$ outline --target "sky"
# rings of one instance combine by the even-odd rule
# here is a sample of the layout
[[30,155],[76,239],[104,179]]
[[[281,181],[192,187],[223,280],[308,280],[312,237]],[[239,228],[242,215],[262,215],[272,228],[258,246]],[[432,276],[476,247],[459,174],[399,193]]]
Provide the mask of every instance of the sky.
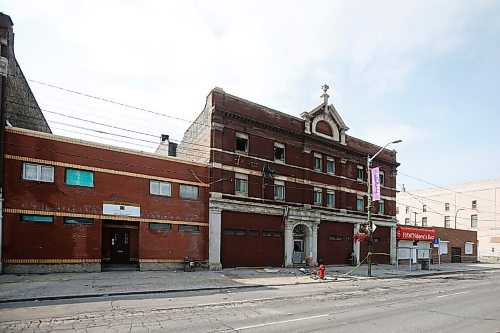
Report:
[[11,16],[14,23],[16,57],[54,133],[153,152],[163,132],[179,143],[184,132],[202,110],[209,91],[218,86],[228,93],[297,117],[304,111],[310,111],[321,103],[321,86],[328,83],[330,100],[350,130],[346,134],[383,146],[388,142],[401,139],[402,143],[392,146],[398,153],[398,189],[411,190],[500,177],[500,83],[500,1],[467,1],[218,1],[106,1],[0,0],[0,11]]

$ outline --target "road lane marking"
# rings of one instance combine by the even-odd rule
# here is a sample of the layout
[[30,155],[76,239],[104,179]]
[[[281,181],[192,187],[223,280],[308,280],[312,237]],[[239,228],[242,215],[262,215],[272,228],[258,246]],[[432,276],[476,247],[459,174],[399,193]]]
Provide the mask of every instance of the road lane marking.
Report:
[[198,304],[198,306],[209,306],[222,305],[233,304],[250,302],[265,301],[269,300],[273,300],[275,298],[255,298],[257,299],[253,299],[234,301],[224,301],[220,302],[208,303]]
[[274,322],[267,323],[254,325],[241,327],[239,328],[235,328],[236,331],[239,331],[248,329],[261,327],[286,323],[287,323],[306,320],[315,319],[329,316],[329,314],[323,314],[325,315],[320,315],[308,317],[299,318]]
[[456,295],[458,295],[468,293],[468,291],[463,291],[465,292],[459,292],[451,294],[437,296],[438,298],[451,296]]

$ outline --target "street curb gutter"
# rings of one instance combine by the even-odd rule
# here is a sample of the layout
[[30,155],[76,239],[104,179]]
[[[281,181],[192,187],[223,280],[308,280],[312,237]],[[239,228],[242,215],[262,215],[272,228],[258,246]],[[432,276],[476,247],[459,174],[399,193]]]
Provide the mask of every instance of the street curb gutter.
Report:
[[[259,288],[274,287],[315,283],[323,283],[338,282],[337,279],[331,280],[318,280],[306,282],[300,282],[296,281],[292,283],[260,284],[243,285],[235,286],[213,287],[178,289],[153,290],[145,291],[135,291],[92,294],[66,295],[52,296],[32,297],[12,299],[1,299],[0,304],[32,302],[78,299],[83,299],[107,297],[120,296],[146,295],[203,291],[211,291],[237,289],[246,289]],[[421,273],[408,275],[383,276],[369,277],[346,275],[339,275],[333,276],[334,278],[359,279],[402,279],[423,277],[444,275],[448,275],[464,273],[479,273],[490,270],[500,270],[497,268],[484,268],[479,270],[438,271],[440,272]]]

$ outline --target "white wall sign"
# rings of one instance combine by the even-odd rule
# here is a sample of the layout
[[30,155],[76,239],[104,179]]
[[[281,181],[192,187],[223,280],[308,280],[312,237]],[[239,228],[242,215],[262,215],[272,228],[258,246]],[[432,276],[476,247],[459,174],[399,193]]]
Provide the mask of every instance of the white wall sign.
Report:
[[119,204],[103,203],[103,214],[108,215],[128,216],[135,217],[140,217],[140,206],[136,205],[124,204]]

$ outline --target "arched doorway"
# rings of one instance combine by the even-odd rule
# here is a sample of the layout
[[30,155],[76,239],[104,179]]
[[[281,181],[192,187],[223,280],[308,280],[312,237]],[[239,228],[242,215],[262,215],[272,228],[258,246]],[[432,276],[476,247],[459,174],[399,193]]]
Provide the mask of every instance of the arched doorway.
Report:
[[308,232],[308,228],[303,224],[299,224],[294,227],[293,232],[293,253],[292,260],[293,264],[297,264],[306,263],[306,255],[308,247],[307,236]]

